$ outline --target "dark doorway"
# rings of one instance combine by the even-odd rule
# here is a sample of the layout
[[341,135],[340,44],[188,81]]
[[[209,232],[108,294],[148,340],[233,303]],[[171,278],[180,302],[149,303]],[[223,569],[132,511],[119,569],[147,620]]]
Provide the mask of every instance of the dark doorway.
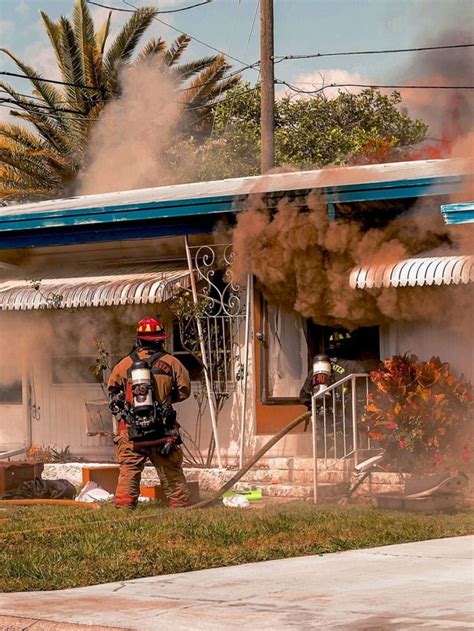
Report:
[[379,326],[369,327],[363,327],[350,331],[343,328],[320,326],[308,321],[307,326],[309,359],[311,359],[315,354],[323,353],[335,358],[357,360],[372,360],[379,361],[380,357]]

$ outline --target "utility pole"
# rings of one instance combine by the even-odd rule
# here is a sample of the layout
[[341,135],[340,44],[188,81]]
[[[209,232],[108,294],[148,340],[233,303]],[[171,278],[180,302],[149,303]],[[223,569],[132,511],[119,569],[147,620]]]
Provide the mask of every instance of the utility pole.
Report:
[[270,170],[274,165],[274,100],[275,96],[274,83],[274,41],[273,30],[274,32],[273,0],[260,0],[260,60],[261,94],[261,172],[262,174]]

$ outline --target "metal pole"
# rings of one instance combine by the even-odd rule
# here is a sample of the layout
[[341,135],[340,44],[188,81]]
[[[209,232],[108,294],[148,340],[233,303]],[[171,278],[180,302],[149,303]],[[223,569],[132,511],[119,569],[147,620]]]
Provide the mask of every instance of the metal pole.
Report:
[[[209,367],[207,359],[204,337],[200,318],[196,317],[197,327],[202,361],[204,368],[204,374],[207,393],[212,426],[215,444],[215,449],[217,457],[218,467],[222,468],[220,449],[217,426],[216,409],[214,404],[213,393],[209,373]],[[187,236],[185,236],[185,246],[188,265],[193,298],[194,304],[198,305],[198,298],[196,284],[193,269],[192,259]]]
[[250,321],[251,317],[252,274],[248,274],[247,278],[246,299],[245,330],[244,353],[243,393],[241,413],[240,444],[239,465],[241,469],[244,463],[245,449],[246,410],[247,404],[248,371],[249,353],[249,347],[251,323]]
[[358,463],[358,452],[357,437],[358,433],[357,422],[357,412],[356,389],[356,377],[353,376],[351,379],[352,389],[352,412],[353,434],[353,444],[354,460],[354,464],[357,465]]
[[317,504],[318,498],[318,472],[317,449],[317,429],[316,406],[316,401],[317,397],[313,394],[311,399],[312,415],[312,436],[313,458],[313,495],[314,503]]
[[274,101],[275,97],[274,78],[274,44],[273,21],[273,0],[260,0],[260,58],[261,104],[261,173],[263,174],[270,170],[274,165]]

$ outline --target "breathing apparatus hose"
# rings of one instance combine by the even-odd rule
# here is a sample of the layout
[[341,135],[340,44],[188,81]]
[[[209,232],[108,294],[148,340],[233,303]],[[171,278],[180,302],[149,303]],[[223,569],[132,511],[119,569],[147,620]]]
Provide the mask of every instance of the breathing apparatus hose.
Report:
[[311,412],[308,411],[297,417],[286,426],[278,433],[271,438],[241,469],[236,474],[208,499],[199,502],[189,507],[188,510],[206,507],[218,500],[222,494],[234,486],[234,484],[240,480],[269,450],[294,428],[311,418]]

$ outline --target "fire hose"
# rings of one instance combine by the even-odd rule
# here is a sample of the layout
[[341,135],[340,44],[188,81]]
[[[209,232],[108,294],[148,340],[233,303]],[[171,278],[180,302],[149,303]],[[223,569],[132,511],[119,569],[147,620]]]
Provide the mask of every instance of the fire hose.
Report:
[[201,501],[187,508],[189,509],[203,508],[212,504],[221,497],[221,495],[233,487],[259,460],[277,443],[288,433],[302,423],[309,420],[312,414],[308,411],[297,417],[269,440],[243,467],[227,482],[209,498]]

